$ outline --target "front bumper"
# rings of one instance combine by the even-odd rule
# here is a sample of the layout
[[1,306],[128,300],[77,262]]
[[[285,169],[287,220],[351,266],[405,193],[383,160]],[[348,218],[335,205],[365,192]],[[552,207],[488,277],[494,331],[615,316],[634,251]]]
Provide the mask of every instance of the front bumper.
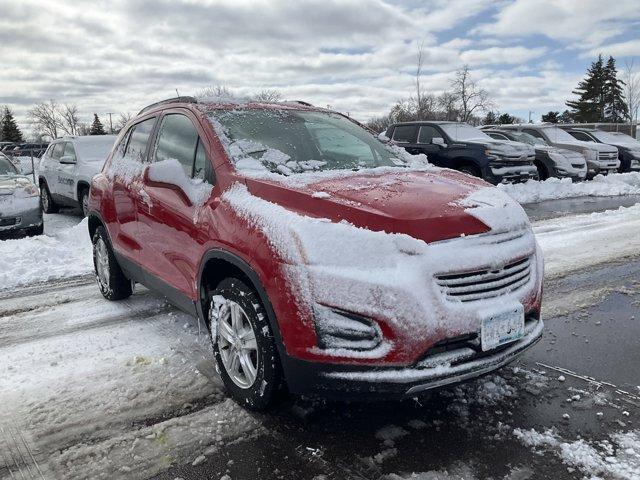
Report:
[[516,166],[501,166],[489,164],[487,179],[493,183],[514,183],[525,182],[529,180],[538,180],[538,172],[535,165],[527,164]]
[[43,221],[43,216],[39,201],[39,197],[32,197],[20,200],[19,202],[6,200],[0,203],[0,235],[21,231],[40,226]]
[[525,334],[521,339],[488,352],[482,352],[473,340],[461,344],[456,348],[432,355],[428,355],[410,367],[399,368],[391,367],[387,368],[320,364],[287,358],[285,362],[288,387],[292,392],[300,394],[316,394],[321,396],[351,399],[410,398],[423,392],[452,385],[473,379],[492,372],[503,367],[516,359],[540,340],[542,336],[544,324],[537,314],[529,316],[525,325]]

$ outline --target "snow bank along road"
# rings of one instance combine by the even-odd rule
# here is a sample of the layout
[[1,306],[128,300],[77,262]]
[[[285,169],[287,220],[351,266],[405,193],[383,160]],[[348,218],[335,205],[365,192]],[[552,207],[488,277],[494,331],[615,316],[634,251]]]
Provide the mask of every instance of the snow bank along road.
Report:
[[[388,405],[350,406],[294,400],[271,416],[247,413],[225,398],[212,361],[208,339],[194,318],[183,315],[141,287],[128,301],[113,303],[103,300],[89,275],[90,265],[69,264],[87,246],[79,231],[63,233],[49,240],[35,239],[0,242],[0,262],[7,260],[21,242],[22,253],[50,261],[58,254],[67,259],[66,269],[57,269],[55,282],[15,255],[19,273],[9,274],[0,268],[0,285],[7,287],[0,294],[0,479],[27,478],[176,478],[218,478],[228,472],[236,478],[312,478],[316,473],[331,478],[382,478],[405,478],[405,472],[423,471],[426,478],[534,478],[531,469],[545,468],[559,478],[581,478],[586,474],[610,478],[640,478],[640,440],[637,429],[640,381],[633,372],[640,362],[638,346],[640,315],[629,313],[640,309],[640,205],[615,211],[536,222],[534,227],[546,256],[549,278],[545,311],[550,331],[542,344],[520,366],[400,408]],[[608,362],[628,372],[626,376],[616,371],[598,371]],[[626,257],[623,265],[612,267],[608,262]],[[601,325],[590,322],[600,308]],[[544,463],[533,451],[546,453]],[[507,440],[511,456],[503,457]],[[480,448],[482,456],[467,454]]]

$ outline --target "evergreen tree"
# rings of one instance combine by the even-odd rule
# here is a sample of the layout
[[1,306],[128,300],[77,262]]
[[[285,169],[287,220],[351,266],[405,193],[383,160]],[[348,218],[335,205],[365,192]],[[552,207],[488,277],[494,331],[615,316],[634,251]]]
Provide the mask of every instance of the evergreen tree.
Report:
[[577,87],[572,93],[579,96],[578,100],[572,101],[567,101],[566,104],[571,110],[571,114],[575,121],[589,123],[603,121],[605,109],[606,85],[606,74],[602,55],[599,55],[597,60],[593,62],[587,71],[585,79],[580,82]]
[[569,110],[565,110],[559,117],[559,123],[572,123],[574,120],[572,115],[570,111]]
[[617,71],[614,58],[610,56],[605,67],[605,92],[604,96],[605,104],[603,121],[617,123],[624,122],[628,115],[628,106],[625,100],[623,89],[625,83],[617,78]]
[[94,119],[91,125],[90,132],[89,130],[89,135],[105,135],[106,133],[102,124],[97,114],[94,113]]
[[486,115],[482,121],[483,126],[484,125],[494,125],[498,123],[498,118],[495,112],[489,111]]
[[515,123],[516,118],[512,116],[507,113],[502,113],[498,118],[498,123],[502,125],[506,125]]
[[2,139],[2,141],[8,141],[20,143],[20,142],[24,142],[23,136],[16,122],[12,112],[6,105],[3,110],[2,131],[0,136]]
[[543,114],[541,117],[542,122],[551,123],[558,123],[560,119],[560,113],[557,111],[550,111],[546,114]]

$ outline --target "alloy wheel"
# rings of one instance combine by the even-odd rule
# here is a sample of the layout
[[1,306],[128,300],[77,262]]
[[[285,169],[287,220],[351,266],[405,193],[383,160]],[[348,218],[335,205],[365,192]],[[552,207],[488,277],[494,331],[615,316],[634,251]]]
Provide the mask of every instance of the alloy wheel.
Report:
[[222,362],[228,375],[237,386],[244,389],[250,388],[256,380],[259,362],[258,357],[258,346],[254,330],[246,314],[240,305],[227,299],[226,307],[218,319],[217,330],[218,334],[217,341]]
[[101,285],[103,287],[107,289],[109,288],[109,279],[110,275],[109,258],[108,250],[106,244],[102,238],[99,238],[96,243],[95,249],[96,261],[96,270],[98,281]]

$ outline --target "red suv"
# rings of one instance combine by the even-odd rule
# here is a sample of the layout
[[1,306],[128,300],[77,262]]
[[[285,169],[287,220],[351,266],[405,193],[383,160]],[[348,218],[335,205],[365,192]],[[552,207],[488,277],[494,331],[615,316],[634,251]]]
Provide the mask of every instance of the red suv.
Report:
[[479,179],[428,164],[424,155],[413,156],[396,147],[385,144],[345,115],[295,102],[277,104],[205,102],[183,97],[148,106],[123,129],[103,169],[92,181],[89,203],[89,228],[94,247],[94,261],[99,288],[105,297],[113,301],[131,296],[136,281],[161,293],[179,307],[204,321],[209,329],[218,370],[231,396],[251,409],[267,408],[282,391],[354,398],[373,396],[402,397],[476,377],[507,364],[540,339],[544,325],[540,317],[543,260],[523,209],[505,194]]

